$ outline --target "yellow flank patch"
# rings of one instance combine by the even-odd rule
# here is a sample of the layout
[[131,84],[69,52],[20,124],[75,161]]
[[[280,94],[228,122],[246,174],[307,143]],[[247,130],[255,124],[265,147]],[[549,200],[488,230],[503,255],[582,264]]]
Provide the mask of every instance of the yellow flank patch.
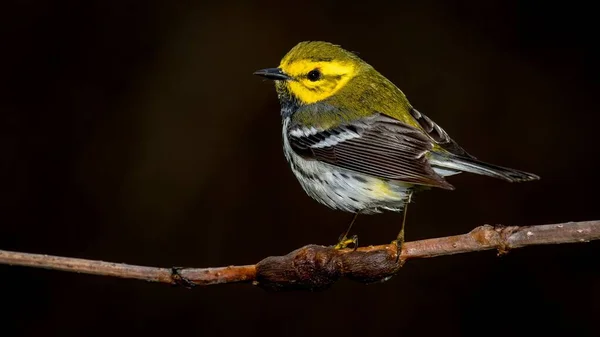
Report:
[[[350,62],[328,61],[322,61],[300,60],[289,63],[284,60],[279,67],[283,72],[294,79],[286,82],[290,92],[304,104],[311,104],[325,99],[333,95],[347,84],[347,82],[355,76],[357,71],[356,65]],[[312,70],[319,70],[322,75],[320,79],[315,81],[309,80],[306,75]]]
[[394,199],[398,198],[398,195],[392,190],[387,182],[377,179],[379,180],[377,180],[371,184],[370,188],[372,189],[373,197],[377,199],[386,199],[390,198]]

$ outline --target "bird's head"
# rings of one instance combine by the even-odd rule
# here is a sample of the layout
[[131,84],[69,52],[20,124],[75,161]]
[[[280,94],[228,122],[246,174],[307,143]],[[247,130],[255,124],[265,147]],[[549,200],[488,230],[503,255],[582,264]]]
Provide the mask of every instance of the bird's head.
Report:
[[355,54],[331,43],[318,41],[308,41],[299,43],[284,56],[278,68],[269,68],[256,71],[255,74],[275,81],[277,90],[280,100],[293,99],[300,105],[316,103],[332,97],[342,89],[354,78],[369,66]]

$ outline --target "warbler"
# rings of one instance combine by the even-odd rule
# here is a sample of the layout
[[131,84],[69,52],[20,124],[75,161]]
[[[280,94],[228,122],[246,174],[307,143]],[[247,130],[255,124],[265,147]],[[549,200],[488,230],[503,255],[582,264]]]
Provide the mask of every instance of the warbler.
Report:
[[259,70],[253,74],[273,80],[281,107],[283,146],[284,155],[305,192],[315,200],[331,208],[354,213],[353,219],[335,247],[344,248],[351,244],[357,246],[357,236],[347,237],[358,214],[372,214],[387,211],[404,212],[400,233],[394,241],[400,250],[404,240],[404,228],[407,206],[410,202],[413,192],[434,187],[450,190],[455,189],[444,177],[466,172],[502,179],[509,182],[530,181],[540,179],[537,175],[480,161],[463,149],[438,125],[428,117],[414,108],[400,89],[357,55],[335,44],[319,41],[305,41],[296,45],[283,57],[278,67]]

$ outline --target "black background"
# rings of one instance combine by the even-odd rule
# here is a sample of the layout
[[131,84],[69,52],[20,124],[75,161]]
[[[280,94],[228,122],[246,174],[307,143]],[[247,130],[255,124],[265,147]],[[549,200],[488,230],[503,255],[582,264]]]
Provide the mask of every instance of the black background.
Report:
[[[407,240],[461,234],[480,224],[530,225],[598,219],[598,84],[596,12],[583,2],[501,1],[338,2],[306,1],[219,2],[91,1],[7,1],[0,6],[2,45],[0,55],[0,164],[0,249],[51,254],[146,265],[203,267],[253,263],[269,255],[283,254],[308,243],[333,244],[352,216],[325,208],[305,195],[282,157],[279,108],[272,84],[250,74],[256,69],[277,66],[282,56],[300,40],[327,40],[354,51],[403,89],[415,107],[432,118],[468,151],[483,160],[540,174],[542,181],[516,185],[467,174],[449,178],[456,191],[431,190],[418,195],[408,215]],[[187,289],[143,282],[0,265],[0,336],[240,335],[291,336],[466,335],[561,334],[584,336],[599,335],[600,294],[599,245],[595,243],[518,249],[499,259],[490,251],[409,262],[397,277],[383,284],[366,286],[344,280],[323,293],[268,293],[246,284]],[[397,213],[360,218],[355,228],[363,245],[389,242],[396,235],[402,217]]]

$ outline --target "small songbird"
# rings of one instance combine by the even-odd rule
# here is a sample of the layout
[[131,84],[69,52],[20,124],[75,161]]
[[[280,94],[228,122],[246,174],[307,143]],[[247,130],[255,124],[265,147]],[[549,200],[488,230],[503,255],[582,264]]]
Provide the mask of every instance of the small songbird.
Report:
[[344,248],[351,244],[357,246],[357,237],[348,238],[349,231],[358,214],[373,214],[385,210],[403,212],[403,220],[400,233],[394,241],[400,250],[404,240],[404,226],[407,206],[414,191],[435,187],[450,190],[454,188],[444,177],[466,172],[498,178],[510,182],[530,181],[540,179],[536,175],[483,162],[468,153],[452,139],[443,129],[422,113],[413,108],[402,91],[354,53],[328,42],[309,41],[299,43],[284,56],[278,67],[259,70],[253,73],[274,81],[281,108],[284,154],[294,174],[308,195],[326,206],[355,214],[347,230],[340,238],[336,248]]

